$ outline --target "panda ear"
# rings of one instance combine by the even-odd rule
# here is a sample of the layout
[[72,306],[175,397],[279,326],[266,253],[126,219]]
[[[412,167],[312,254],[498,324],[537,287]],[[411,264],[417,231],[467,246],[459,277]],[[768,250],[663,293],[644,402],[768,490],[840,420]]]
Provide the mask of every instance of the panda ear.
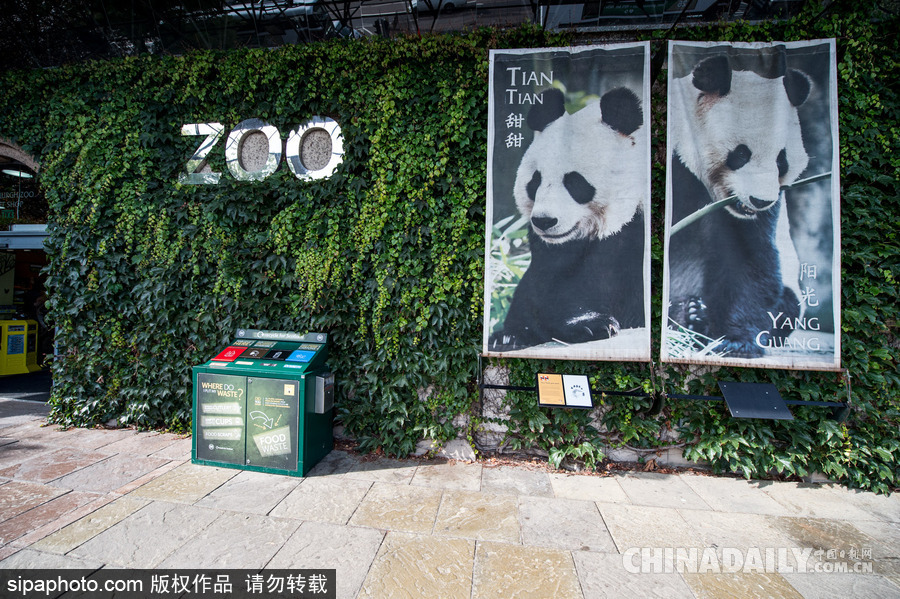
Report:
[[809,94],[811,86],[809,79],[805,74],[798,70],[790,69],[784,74],[783,82],[788,98],[793,106],[799,106],[805,102]]
[[721,96],[725,96],[729,93],[731,84],[732,72],[728,59],[725,55],[721,55],[704,60],[696,66],[693,72],[693,85],[700,91]]
[[638,97],[629,89],[622,87],[611,90],[602,96],[600,100],[601,120],[616,131],[624,135],[629,135],[639,128],[643,123],[643,115]]
[[565,101],[563,92],[555,87],[544,91],[541,95],[543,100],[541,104],[535,104],[530,110],[526,118],[527,125],[534,131],[543,131],[546,126],[560,117],[565,113]]

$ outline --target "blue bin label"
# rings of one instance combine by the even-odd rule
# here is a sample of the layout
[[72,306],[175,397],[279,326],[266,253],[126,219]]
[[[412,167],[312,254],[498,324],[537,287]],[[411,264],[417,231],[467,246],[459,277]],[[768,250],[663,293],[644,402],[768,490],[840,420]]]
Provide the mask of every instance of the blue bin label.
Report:
[[294,362],[308,362],[312,359],[316,352],[312,351],[296,350],[287,357],[287,361]]

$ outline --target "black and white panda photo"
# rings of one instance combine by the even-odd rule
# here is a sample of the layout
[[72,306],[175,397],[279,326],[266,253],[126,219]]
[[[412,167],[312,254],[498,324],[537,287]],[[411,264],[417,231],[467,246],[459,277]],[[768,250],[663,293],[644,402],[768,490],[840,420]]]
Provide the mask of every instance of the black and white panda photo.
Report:
[[743,49],[732,45],[680,46],[670,46],[668,100],[668,222],[666,283],[664,287],[664,356],[734,363],[778,356],[787,367],[802,364],[807,357],[834,353],[834,300],[831,284],[835,245],[832,218],[836,211],[832,177],[834,136],[829,127],[829,47],[804,46],[793,54],[781,44]]
[[[643,78],[644,56],[632,50],[631,72],[622,75],[623,66],[607,55],[587,69],[594,88],[570,69],[567,73],[559,60],[534,69],[499,62],[500,74],[536,71],[535,81],[545,85],[532,92],[531,103],[518,112],[532,139],[509,161],[505,173],[499,167],[494,170],[494,202],[516,210],[520,246],[528,250],[528,263],[509,297],[507,310],[488,324],[486,353],[523,352],[531,356],[636,359],[649,357],[648,298],[648,179],[649,175],[648,118]],[[489,262],[502,263],[489,252]],[[487,290],[488,309],[494,308]],[[519,99],[508,94],[501,99]]]

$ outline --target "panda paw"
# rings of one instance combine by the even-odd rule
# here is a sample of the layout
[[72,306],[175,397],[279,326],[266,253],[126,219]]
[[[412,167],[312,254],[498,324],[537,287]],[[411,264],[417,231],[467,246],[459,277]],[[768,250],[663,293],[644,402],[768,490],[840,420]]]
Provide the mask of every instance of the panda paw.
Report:
[[670,312],[670,317],[686,329],[700,333],[705,333],[707,325],[707,307],[701,297],[692,297],[681,301],[674,302],[671,307]]
[[512,351],[529,346],[519,342],[516,335],[507,334],[503,331],[493,333],[489,338],[488,343],[489,351],[501,352]]
[[617,336],[621,328],[620,324],[616,318],[605,314],[589,313],[589,315],[585,315],[574,318],[567,323],[567,329],[565,337],[558,340],[568,343],[580,343],[611,338]]
[[610,316],[604,326],[606,334],[605,336],[601,335],[599,338],[611,338],[616,336],[619,334],[621,327],[619,322],[614,317]]

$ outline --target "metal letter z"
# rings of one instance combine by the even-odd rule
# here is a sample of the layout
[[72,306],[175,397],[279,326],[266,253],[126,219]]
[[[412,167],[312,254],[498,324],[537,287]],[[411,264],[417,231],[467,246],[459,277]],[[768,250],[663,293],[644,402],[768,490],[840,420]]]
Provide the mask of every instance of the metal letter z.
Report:
[[187,124],[182,126],[181,131],[182,136],[196,136],[205,135],[205,139],[186,164],[186,172],[179,174],[178,183],[195,185],[202,184],[218,184],[221,176],[220,172],[209,172],[201,173],[197,172],[206,162],[207,155],[224,134],[224,126],[219,123],[204,123],[202,124]]

